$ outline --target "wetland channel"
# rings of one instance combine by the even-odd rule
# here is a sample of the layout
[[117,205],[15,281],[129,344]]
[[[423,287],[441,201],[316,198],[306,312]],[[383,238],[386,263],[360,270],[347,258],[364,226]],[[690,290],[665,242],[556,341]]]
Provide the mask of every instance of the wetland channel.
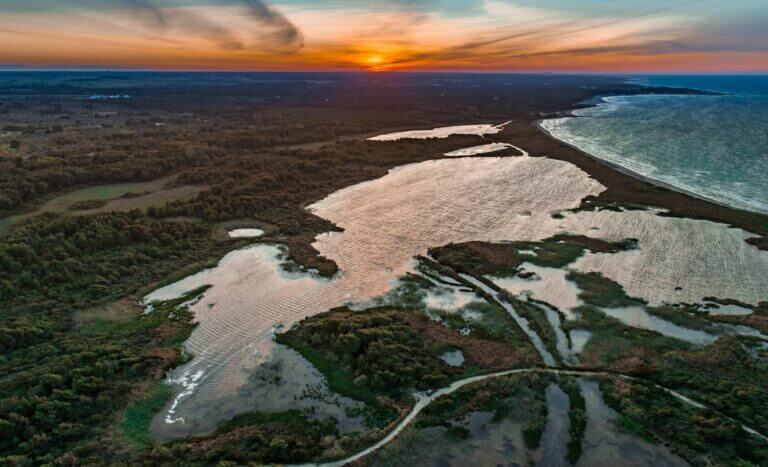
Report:
[[[502,242],[512,240],[538,241],[559,234],[582,235],[612,241],[636,238],[637,249],[609,254],[589,252],[569,267],[582,272],[598,272],[621,285],[631,295],[653,304],[703,301],[708,296],[724,297],[755,305],[768,288],[768,253],[744,242],[752,233],[709,221],[662,216],[659,210],[575,211],[585,197],[598,195],[606,188],[573,164],[544,157],[532,157],[522,150],[518,156],[451,157],[394,167],[386,176],[342,189],[308,207],[309,211],[344,230],[317,235],[313,246],[340,268],[333,278],[322,278],[309,271],[284,268],[285,250],[281,245],[258,243],[229,253],[215,266],[150,293],[143,301],[168,300],[204,285],[211,285],[201,299],[189,304],[198,325],[184,346],[194,358],[170,373],[167,381],[177,387],[176,395],[154,419],[150,430],[160,440],[212,432],[220,422],[240,413],[255,410],[279,411],[294,407],[298,396],[311,384],[322,383],[307,362],[290,354],[273,341],[274,333],[306,317],[343,305],[365,303],[390,291],[401,276],[414,271],[414,257],[427,254],[428,248],[469,241]],[[393,440],[430,401],[470,383],[497,376],[542,370],[575,375],[596,375],[585,371],[530,368],[518,369],[464,379],[420,399],[395,430],[355,459]],[[330,400],[312,408],[319,413],[340,417],[340,426],[355,427],[360,420],[345,419],[339,405],[352,405],[354,401],[334,401]],[[556,366],[553,356],[541,345],[536,345],[536,332],[527,333],[548,366]],[[279,378],[263,376],[266,367],[279,373]],[[479,125],[477,131],[490,132],[498,126]],[[382,144],[397,137],[381,135]],[[436,128],[440,138],[447,132]]]

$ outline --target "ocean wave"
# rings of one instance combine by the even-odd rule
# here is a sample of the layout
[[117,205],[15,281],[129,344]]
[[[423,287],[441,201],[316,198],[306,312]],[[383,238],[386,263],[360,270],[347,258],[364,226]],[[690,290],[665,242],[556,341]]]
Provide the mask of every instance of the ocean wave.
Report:
[[557,138],[597,158],[621,167],[629,171],[695,195],[738,208],[768,213],[768,136],[768,95],[760,98],[741,96],[678,96],[641,95],[606,97],[595,106],[574,111],[573,116],[541,121],[541,127]]

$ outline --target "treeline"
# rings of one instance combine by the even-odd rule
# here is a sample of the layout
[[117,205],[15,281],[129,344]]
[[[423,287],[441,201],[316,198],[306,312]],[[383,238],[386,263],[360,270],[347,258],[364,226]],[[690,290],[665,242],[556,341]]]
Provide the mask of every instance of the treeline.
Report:
[[297,224],[306,224],[310,229],[319,225],[310,219],[303,206],[318,200],[339,189],[360,182],[385,175],[388,169],[406,163],[434,158],[446,151],[465,145],[477,144],[480,139],[476,137],[460,137],[445,140],[423,141],[404,141],[393,143],[384,143],[365,141],[353,141],[329,145],[315,151],[301,150],[288,150],[252,153],[247,151],[231,153],[224,158],[184,171],[175,184],[206,185],[212,188],[194,200],[173,203],[151,212],[157,216],[192,216],[214,221],[243,217],[255,217],[279,224],[289,234],[300,233],[302,229]]
[[[292,252],[303,251],[306,259],[317,260],[309,245],[314,235],[333,226],[303,209],[304,205],[344,186],[385,174],[388,168],[414,160],[421,160],[468,141],[445,141],[380,144],[362,141],[346,145],[334,145],[321,151],[284,151],[272,154],[241,151],[197,158],[205,164],[189,167],[177,183],[207,183],[211,188],[196,199],[171,203],[164,207],[130,212],[80,216],[43,215],[16,226],[0,242],[0,416],[5,431],[13,434],[0,450],[0,458],[17,459],[21,463],[72,462],[98,458],[98,439],[132,397],[130,389],[147,381],[160,381],[163,369],[175,364],[167,352],[158,350],[151,331],[133,332],[144,319],[133,316],[124,324],[102,323],[98,334],[85,336],[72,320],[73,315],[121,299],[191,263],[221,255],[226,247],[210,238],[211,222],[244,217],[260,219],[276,224]],[[433,386],[446,380],[452,369],[431,354],[430,360],[420,360],[424,344],[406,328],[405,341],[384,331],[372,337],[378,342],[365,345],[367,358],[391,364],[376,372],[371,364],[348,381],[348,387],[365,388],[372,393],[402,383]],[[264,446],[263,451],[253,440],[250,459],[284,459],[292,452],[290,447]],[[383,405],[371,417],[385,424],[397,411],[392,405]],[[355,386],[352,380],[364,375],[370,380],[363,386]],[[192,216],[204,222],[189,222],[167,217]],[[403,345],[411,352],[389,361]],[[108,458],[115,443],[108,442],[101,456]],[[224,456],[231,448],[222,440],[220,455]],[[392,323],[391,330],[402,328],[402,324]],[[245,460],[230,452],[226,457]]]
[[114,438],[106,443],[104,434],[115,422],[115,414],[122,409],[145,380],[160,378],[166,371],[180,363],[180,344],[192,330],[192,316],[181,303],[185,298],[161,306],[153,313],[143,316],[129,316],[117,321],[94,318],[76,327],[57,334],[55,338],[36,344],[28,343],[22,351],[3,353],[0,362],[0,465],[38,465],[47,464],[68,465],[109,463],[120,447],[120,440]]
[[42,112],[40,107],[51,104],[43,102],[4,104],[9,120],[19,122],[2,127],[12,135],[12,150],[5,155],[0,149],[0,217],[42,197],[74,187],[121,182],[143,181],[161,177],[178,170],[209,164],[212,158],[227,156],[233,152],[261,150],[272,147],[331,140],[337,136],[370,132],[383,127],[419,124],[415,116],[398,112],[332,111],[321,109],[268,108],[260,113],[242,102],[212,103],[207,96],[191,101],[185,99],[165,104],[171,107],[155,114],[146,112],[135,102],[107,103],[102,104],[66,99],[48,112]]
[[[116,416],[146,381],[158,381],[168,369],[181,363],[179,348],[191,330],[191,315],[174,304],[147,315],[131,300],[117,301],[193,262],[221,254],[220,248],[210,240],[210,226],[197,223],[160,221],[134,211],[76,217],[41,216],[15,230],[0,243],[0,429],[0,462],[21,465],[95,463],[105,462],[119,443],[113,441],[105,445],[101,436],[115,423]],[[101,315],[100,310],[117,305],[117,313]]]
[[121,298],[164,274],[203,256],[206,248],[211,249],[207,226],[189,222],[164,222],[149,218],[139,211],[78,217],[44,216],[16,230],[0,244],[0,351],[7,352],[28,346],[52,335],[55,330],[66,329],[68,314],[75,310]]
[[74,187],[134,181],[143,181],[162,177],[179,168],[201,162],[197,158],[177,147],[167,147],[151,153],[133,154],[129,152],[63,157],[38,157],[7,159],[0,159],[0,213],[17,208],[28,202],[35,200],[50,193],[54,193]]
[[459,371],[438,358],[441,348],[414,330],[400,314],[406,312],[393,309],[375,309],[357,312],[341,308],[305,319],[285,333],[278,335],[278,341],[296,349],[325,373],[332,390],[375,405],[377,395],[383,394],[398,400],[406,400],[411,389],[427,390],[446,384],[450,377]]
[[632,384],[614,379],[601,379],[600,385],[606,403],[621,414],[617,422],[625,430],[642,437],[663,441],[693,465],[768,465],[768,447],[763,439],[750,435],[736,422],[724,418],[709,410],[695,408],[674,398],[658,388],[640,383]]

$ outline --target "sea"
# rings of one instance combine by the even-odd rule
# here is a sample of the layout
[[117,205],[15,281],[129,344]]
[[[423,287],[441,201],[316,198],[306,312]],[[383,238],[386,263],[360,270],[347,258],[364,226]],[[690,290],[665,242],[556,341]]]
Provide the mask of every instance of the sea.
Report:
[[574,111],[570,117],[545,120],[540,125],[555,137],[607,162],[679,190],[723,204],[757,212],[768,213],[768,75],[656,75],[631,77],[631,81],[647,86],[665,86],[714,91],[720,95],[644,95],[604,97],[596,101],[594,106]]

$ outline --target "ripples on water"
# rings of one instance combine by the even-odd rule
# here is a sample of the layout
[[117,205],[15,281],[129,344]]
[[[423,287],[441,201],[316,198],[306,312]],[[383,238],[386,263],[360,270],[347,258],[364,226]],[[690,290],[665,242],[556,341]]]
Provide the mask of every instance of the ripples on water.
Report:
[[[768,213],[768,91],[764,77],[762,86],[749,85],[752,80],[748,77],[722,77],[706,79],[690,79],[670,83],[678,86],[712,88],[731,93],[718,96],[650,95],[605,97],[598,106],[574,111],[574,117],[545,120],[541,125],[554,136],[595,156],[640,174],[722,203],[741,208]],[[668,85],[663,79],[656,79],[653,84]]]
[[521,272],[534,273],[532,277],[526,279],[518,275],[510,277],[489,277],[495,284],[514,295],[520,295],[548,302],[570,318],[572,314],[571,310],[583,304],[582,300],[578,298],[579,290],[575,283],[567,280],[568,271],[564,269],[539,266],[529,263],[524,263],[517,269]]
[[442,127],[426,130],[414,130],[398,132],[380,135],[370,138],[371,141],[394,141],[404,139],[418,139],[441,138],[446,138],[452,135],[477,135],[496,134],[502,131],[503,128],[508,122],[499,125],[487,124],[462,125],[454,126]]
[[[207,409],[241,390],[256,367],[270,358],[272,336],[277,328],[345,303],[362,302],[386,293],[397,278],[413,269],[413,256],[426,253],[428,248],[462,241],[540,240],[565,231],[617,241],[629,237],[638,238],[640,249],[610,255],[588,254],[576,263],[576,269],[599,271],[623,285],[631,295],[647,299],[695,302],[709,294],[754,303],[768,288],[768,255],[745,243],[745,232],[709,222],[661,217],[650,211],[568,213],[564,219],[552,219],[552,213],[578,206],[582,197],[599,194],[605,188],[578,168],[566,162],[525,156],[442,159],[397,167],[383,177],[340,190],[309,207],[312,212],[342,227],[345,231],[319,235],[314,244],[320,254],[337,262],[340,271],[329,281],[302,273],[287,273],[279,267],[281,251],[277,246],[260,244],[229,253],[218,266],[154,292],[147,299],[167,299],[206,283],[212,285],[201,300],[191,306],[199,325],[184,345],[196,358],[171,372],[171,381],[194,381],[195,387],[176,398],[166,436],[189,434],[184,427],[198,423],[203,416],[208,426],[242,411],[260,410],[257,400],[217,414]],[[272,411],[288,408],[272,405]],[[165,420],[167,409],[157,416]]]
[[494,152],[504,150],[512,147],[512,145],[505,143],[491,143],[487,144],[469,147],[445,153],[444,155],[448,157],[461,157],[472,156]]

